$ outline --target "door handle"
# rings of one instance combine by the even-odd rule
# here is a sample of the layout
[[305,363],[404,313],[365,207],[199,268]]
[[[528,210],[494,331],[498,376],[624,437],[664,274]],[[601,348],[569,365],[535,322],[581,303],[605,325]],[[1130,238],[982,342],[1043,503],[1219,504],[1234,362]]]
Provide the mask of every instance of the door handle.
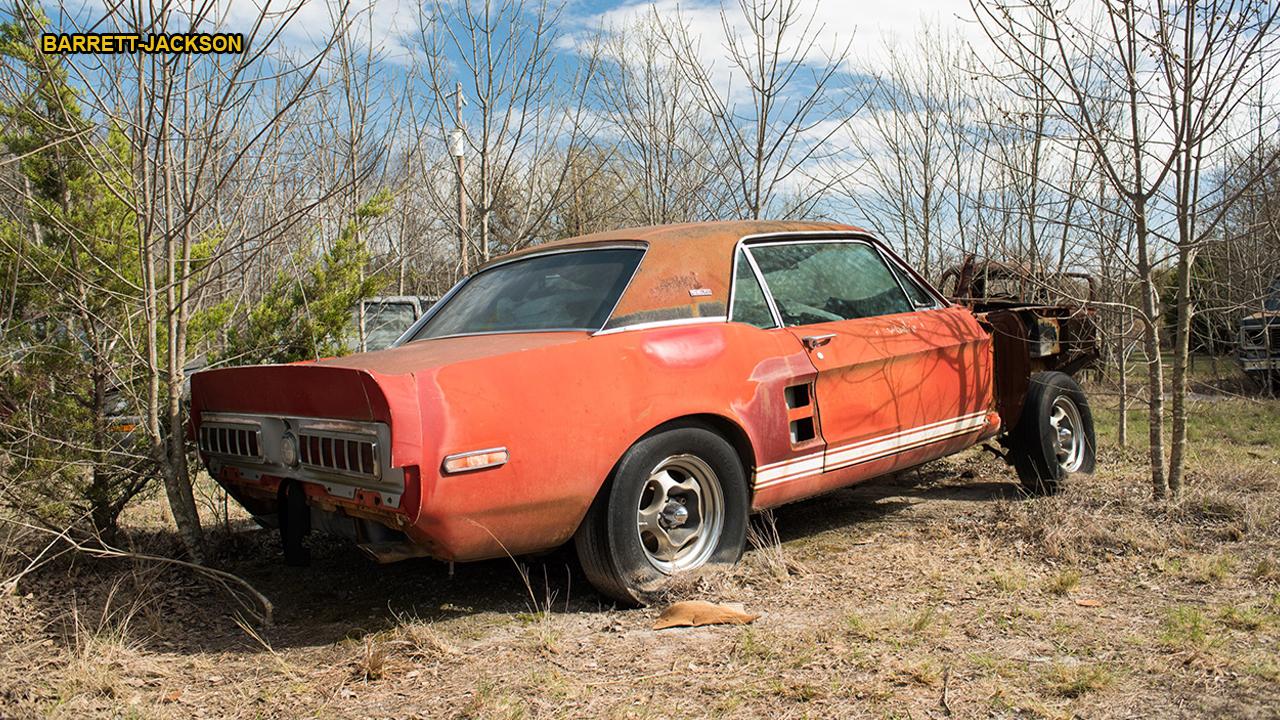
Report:
[[802,342],[807,349],[812,350],[828,344],[837,335],[833,334],[823,334],[819,335],[806,336],[802,338]]

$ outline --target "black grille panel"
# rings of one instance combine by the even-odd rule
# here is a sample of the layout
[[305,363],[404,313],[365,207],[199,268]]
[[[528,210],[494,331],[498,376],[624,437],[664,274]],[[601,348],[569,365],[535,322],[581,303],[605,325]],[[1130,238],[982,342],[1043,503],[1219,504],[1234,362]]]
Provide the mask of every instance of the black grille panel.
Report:
[[260,431],[255,427],[205,424],[199,428],[199,448],[206,453],[258,459],[262,458]]
[[304,433],[299,435],[299,449],[300,461],[304,465],[326,471],[350,475],[375,478],[380,475],[378,461],[377,445],[373,440],[332,435]]

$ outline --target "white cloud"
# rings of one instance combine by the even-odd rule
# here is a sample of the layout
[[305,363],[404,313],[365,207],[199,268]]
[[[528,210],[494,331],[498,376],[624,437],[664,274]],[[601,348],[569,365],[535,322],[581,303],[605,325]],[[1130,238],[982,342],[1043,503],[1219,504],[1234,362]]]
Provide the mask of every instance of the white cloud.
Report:
[[[974,20],[968,0],[878,0],[874,2],[858,2],[854,0],[803,0],[801,10],[803,17],[813,17],[812,31],[817,35],[816,50],[829,50],[852,42],[851,57],[855,69],[874,71],[882,69],[887,61],[889,47],[916,47],[914,41],[925,26],[946,33],[954,33],[978,46],[988,41]],[[677,0],[643,0],[639,2],[626,2],[602,12],[577,16],[575,20],[583,32],[570,38],[581,40],[596,28],[624,28],[655,12],[664,19],[682,18],[691,36],[700,39],[703,59],[717,65],[724,64],[726,39],[720,15],[722,6],[732,20],[738,13],[736,0],[720,2],[681,2]]]

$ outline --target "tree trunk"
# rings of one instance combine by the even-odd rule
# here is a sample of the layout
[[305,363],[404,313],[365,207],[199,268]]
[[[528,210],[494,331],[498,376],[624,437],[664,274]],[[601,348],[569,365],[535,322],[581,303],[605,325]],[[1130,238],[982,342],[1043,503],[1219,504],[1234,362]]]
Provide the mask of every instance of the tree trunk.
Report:
[[1148,233],[1145,202],[1139,201],[1135,208],[1136,232],[1143,327],[1143,342],[1147,365],[1148,385],[1148,399],[1149,457],[1153,496],[1158,501],[1168,496],[1168,489],[1164,472],[1163,432],[1164,428],[1163,364],[1161,354],[1159,304],[1147,245]]
[[1117,346],[1117,365],[1119,376],[1119,392],[1118,415],[1117,442],[1120,447],[1125,449],[1128,445],[1127,426],[1128,407],[1127,354],[1127,333],[1125,329],[1127,325],[1127,319],[1122,314],[1120,326],[1120,336]]
[[1171,495],[1177,497],[1181,491],[1184,471],[1186,438],[1186,398],[1188,383],[1190,330],[1193,311],[1190,295],[1190,280],[1193,251],[1189,246],[1181,245],[1178,252],[1177,271],[1178,288],[1177,293],[1177,323],[1172,374],[1172,431],[1168,471],[1168,484]]
[[[147,425],[153,457],[161,472],[168,502],[184,547],[193,562],[203,563],[202,531],[187,469],[181,402],[184,358],[180,344],[185,342],[177,308],[186,300],[180,297],[179,274],[186,276],[187,264],[179,268],[174,239],[174,205],[177,200],[173,171],[171,113],[163,112],[160,118],[159,143],[155,150],[160,159],[163,207],[157,212],[155,194],[146,192],[148,187],[155,189],[156,179],[148,167],[145,135],[138,138],[134,150],[143,200],[143,214],[158,217],[163,224],[160,257],[156,258],[154,224],[149,219],[139,218],[144,230],[140,234],[144,267],[147,316],[148,386]],[[165,264],[164,313],[166,348],[165,387],[167,396],[162,409],[160,390],[162,371],[159,355],[161,290],[157,281],[157,261]],[[143,74],[139,73],[139,97],[144,96]],[[163,82],[173,82],[167,70]]]

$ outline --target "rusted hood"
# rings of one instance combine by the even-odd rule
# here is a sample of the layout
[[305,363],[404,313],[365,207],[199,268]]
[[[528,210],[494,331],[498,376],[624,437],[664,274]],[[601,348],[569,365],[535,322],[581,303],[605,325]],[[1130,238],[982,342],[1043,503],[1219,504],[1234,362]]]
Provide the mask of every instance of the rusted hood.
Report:
[[1250,314],[1243,319],[1246,321],[1271,321],[1280,320],[1280,311],[1264,311]]

